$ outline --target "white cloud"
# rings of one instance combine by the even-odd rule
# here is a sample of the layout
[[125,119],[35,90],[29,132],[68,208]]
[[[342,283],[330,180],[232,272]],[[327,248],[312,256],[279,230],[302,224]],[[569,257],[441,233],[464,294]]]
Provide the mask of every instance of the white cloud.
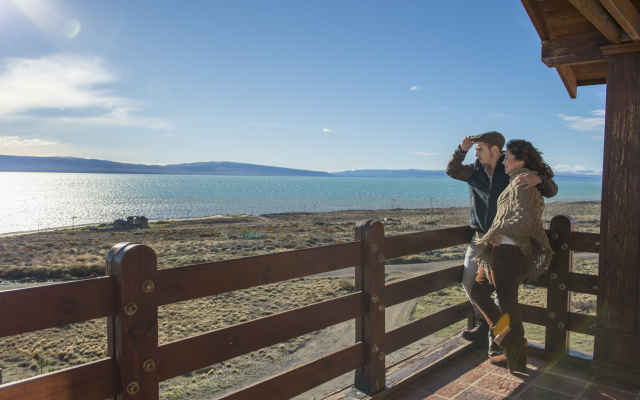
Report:
[[420,156],[427,155],[437,155],[441,153],[422,152],[408,152],[411,154],[422,155]]
[[326,132],[330,132],[330,129],[326,128],[325,128],[321,131]]
[[412,91],[417,91],[423,89],[422,87],[415,85],[417,86],[413,86],[409,89]]
[[170,131],[169,133],[166,133],[166,136],[170,136],[171,135]]
[[582,131],[596,130],[597,131],[604,129],[605,117],[604,119],[605,110],[595,110],[590,113],[596,117],[594,117],[566,116],[568,115],[558,114],[558,116],[568,123],[570,129]]
[[171,128],[171,124],[166,121],[158,119],[142,117],[131,115],[136,109],[131,107],[120,107],[122,108],[117,108],[110,112],[102,115],[87,117],[58,117],[59,121],[77,124],[88,124],[108,126],[118,126],[143,127],[161,130]]
[[588,169],[584,167],[579,165],[575,165],[577,166],[573,167],[573,170],[578,171],[586,170]]
[[554,170],[566,170],[570,168],[570,167],[571,166],[567,165],[560,164],[553,167]]
[[[116,83],[118,78],[100,57],[63,54],[55,54],[34,59],[20,58],[8,58],[0,68],[0,118],[6,120],[45,120],[49,123],[56,121],[87,123],[102,125],[119,125],[147,127],[153,129],[162,129],[170,124],[166,121],[152,118],[134,116],[133,112],[140,105],[137,101],[118,96],[103,86]],[[33,113],[42,110],[80,111],[91,116],[75,117],[39,117]]]
[[17,136],[0,136],[0,146],[6,147],[7,146],[47,146],[56,145],[60,143],[58,142],[48,141],[40,139],[21,139]]

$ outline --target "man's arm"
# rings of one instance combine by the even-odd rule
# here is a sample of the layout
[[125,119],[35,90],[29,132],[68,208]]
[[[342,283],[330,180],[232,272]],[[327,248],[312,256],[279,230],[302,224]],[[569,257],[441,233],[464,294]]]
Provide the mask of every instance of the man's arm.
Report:
[[474,168],[473,164],[465,165],[461,164],[464,160],[468,150],[472,147],[472,143],[469,137],[466,137],[454,152],[447,165],[446,170],[447,175],[455,179],[467,182],[470,175],[474,172]]
[[548,179],[540,175],[542,182],[536,186],[544,197],[549,198],[554,197],[558,193],[558,189],[557,185],[554,180]]
[[532,174],[519,174],[514,181],[514,183],[517,187],[521,187],[525,189],[536,187],[541,192],[542,196],[549,198],[553,197],[557,194],[558,190],[557,184],[552,180],[550,180],[540,175]]

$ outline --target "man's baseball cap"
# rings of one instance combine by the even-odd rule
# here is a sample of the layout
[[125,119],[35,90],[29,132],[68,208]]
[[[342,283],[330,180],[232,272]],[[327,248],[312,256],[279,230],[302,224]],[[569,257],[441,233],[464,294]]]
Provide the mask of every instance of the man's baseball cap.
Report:
[[503,135],[495,131],[491,131],[476,135],[471,137],[471,140],[474,142],[480,141],[492,145],[496,145],[501,151],[505,143],[505,139]]

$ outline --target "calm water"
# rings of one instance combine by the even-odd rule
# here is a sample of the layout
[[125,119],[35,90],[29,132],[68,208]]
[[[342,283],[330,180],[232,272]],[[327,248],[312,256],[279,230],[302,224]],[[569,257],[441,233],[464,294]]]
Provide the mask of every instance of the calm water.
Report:
[[[102,222],[108,222],[131,215],[143,215],[150,219],[196,217],[220,214],[252,214],[260,214],[291,211],[332,211],[346,209],[376,209],[396,207],[407,208],[429,208],[432,196],[434,207],[468,206],[469,202],[467,184],[450,179],[437,180],[409,179],[278,177],[184,176],[155,175],[77,174],[40,173],[12,173],[0,172],[0,233],[14,232]],[[582,200],[600,200],[601,186],[600,182],[558,182],[560,190],[554,201]]]

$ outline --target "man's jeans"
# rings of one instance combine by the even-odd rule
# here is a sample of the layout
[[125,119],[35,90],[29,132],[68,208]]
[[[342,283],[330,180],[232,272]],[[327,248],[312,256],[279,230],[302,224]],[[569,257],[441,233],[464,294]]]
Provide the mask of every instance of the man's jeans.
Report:
[[[472,240],[467,250],[464,262],[464,267],[462,281],[463,287],[473,307],[474,314],[478,320],[484,320],[484,317],[471,297],[471,290],[476,279],[478,271],[479,265],[471,259],[475,257],[479,250]],[[478,233],[475,235],[481,239],[484,234]],[[496,294],[495,303],[499,308],[498,298]]]

